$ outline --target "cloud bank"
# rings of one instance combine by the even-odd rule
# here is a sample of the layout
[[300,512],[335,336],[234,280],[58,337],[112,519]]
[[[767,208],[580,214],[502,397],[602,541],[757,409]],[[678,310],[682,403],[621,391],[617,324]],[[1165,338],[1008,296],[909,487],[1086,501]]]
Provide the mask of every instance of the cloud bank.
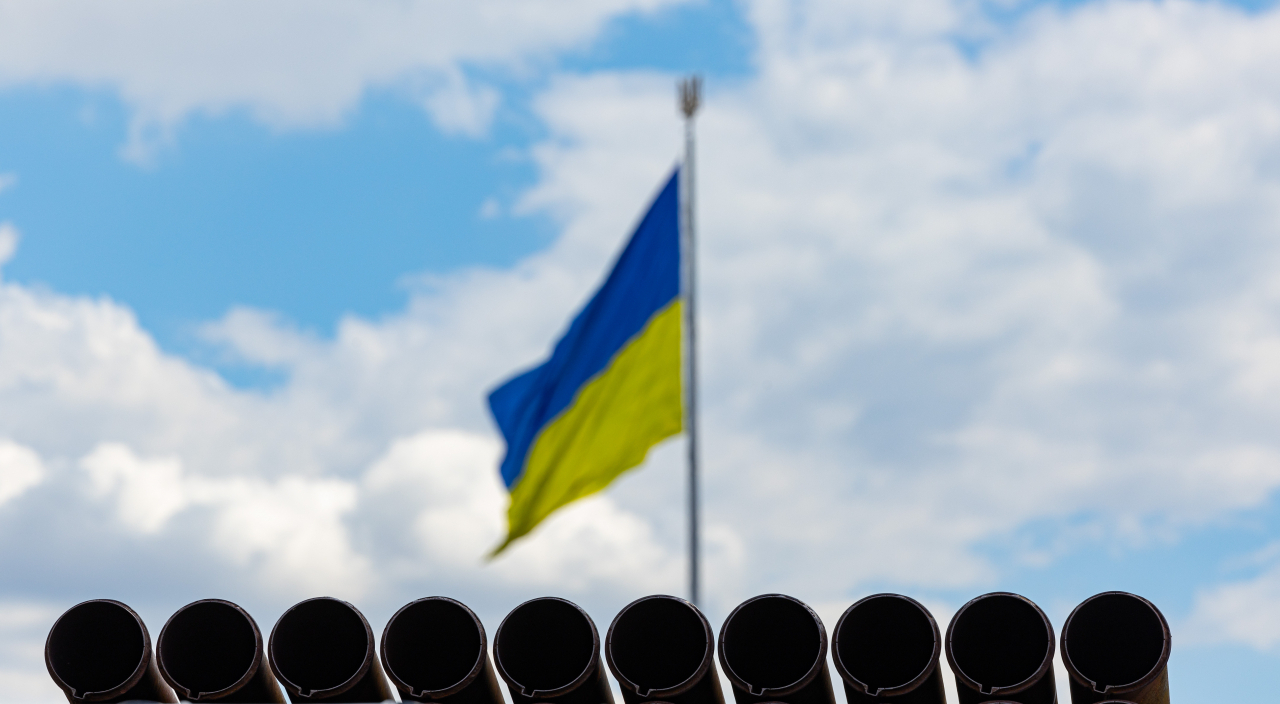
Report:
[[[1280,284],[1280,198],[1280,15],[1185,2],[1109,2],[1034,11],[1008,27],[986,24],[963,3],[813,2],[748,4],[758,39],[754,76],[711,88],[698,128],[709,609],[717,620],[742,598],[767,590],[787,591],[816,604],[847,603],[874,584],[921,590],[989,589],[1009,570],[1045,568],[1078,549],[1137,550],[1270,508],[1280,480]],[[479,558],[500,537],[504,497],[494,468],[501,449],[483,408],[483,393],[512,372],[537,360],[596,281],[679,147],[670,76],[626,71],[557,76],[535,104],[549,136],[530,150],[542,174],[518,208],[555,213],[564,227],[557,243],[509,270],[471,270],[425,280],[404,311],[380,320],[344,319],[331,340],[303,336],[271,312],[237,309],[205,328],[206,338],[246,360],[285,371],[288,382],[272,392],[237,391],[205,368],[161,352],[124,305],[4,283],[0,292],[0,466],[26,466],[28,479],[0,508],[0,552],[16,570],[6,597],[35,609],[113,590],[151,605],[152,627],[201,587],[272,610],[320,592],[361,599],[375,621],[422,593],[460,594],[493,620],[520,598],[553,591],[584,602],[600,619],[641,593],[681,590],[679,445],[660,447],[648,469],[564,513],[492,565]],[[1251,582],[1204,586],[1189,621],[1212,620],[1216,639],[1274,648],[1280,625],[1238,605],[1280,603],[1273,569]],[[216,90],[178,101],[173,115],[233,101]],[[956,35],[982,38],[977,52],[957,44]],[[44,534],[32,542],[19,528],[39,524]]]
[[500,98],[495,88],[469,76],[472,68],[494,72],[525,72],[561,51],[586,46],[609,20],[622,15],[655,11],[680,0],[576,0],[572,2],[489,0],[462,3],[383,0],[362,3],[294,1],[263,3],[236,0],[173,3],[151,0],[123,0],[101,3],[62,0],[46,3],[0,2],[0,87],[66,85],[116,93],[133,111],[125,157],[147,163],[187,117],[241,111],[274,128],[336,127],[371,90],[395,89],[421,104],[442,131],[471,135],[485,132]]

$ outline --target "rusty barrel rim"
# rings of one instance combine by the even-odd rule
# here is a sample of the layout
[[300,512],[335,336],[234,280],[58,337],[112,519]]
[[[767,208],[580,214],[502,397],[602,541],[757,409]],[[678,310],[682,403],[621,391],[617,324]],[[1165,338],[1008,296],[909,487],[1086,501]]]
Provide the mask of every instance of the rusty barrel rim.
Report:
[[[359,683],[372,666],[375,658],[374,637],[371,627],[361,612],[353,605],[348,602],[331,597],[316,597],[300,602],[284,612],[273,627],[268,646],[268,659],[275,676],[290,694],[309,699],[329,698],[344,693]],[[313,609],[321,604],[346,609],[357,618],[364,631],[366,639],[366,652],[360,665],[350,677],[334,686],[309,689],[304,691],[300,685],[292,681],[279,665],[277,645],[281,636],[281,626],[286,624],[291,617],[297,618],[301,611]]]
[[[1047,674],[1051,673],[1055,644],[1054,631],[1048,618],[1036,604],[1024,596],[1009,592],[992,592],[974,598],[961,607],[952,618],[945,636],[947,658],[954,675],[959,683],[984,695],[993,697],[1019,693],[1035,685]],[[1014,603],[1031,608],[1045,629],[1045,653],[1038,666],[1029,676],[1017,682],[999,686],[980,683],[959,665],[954,652],[956,629],[971,609],[995,599],[1010,600]],[[982,690],[985,685],[987,691]]]
[[[681,694],[695,686],[705,676],[712,666],[715,647],[714,632],[704,614],[692,603],[684,599],[668,595],[650,595],[631,602],[616,615],[607,631],[604,652],[607,665],[623,689],[630,689],[647,700],[658,701]],[[614,652],[615,634],[626,616],[637,609],[653,606],[659,604],[670,604],[686,611],[694,616],[701,628],[706,643],[699,663],[691,675],[672,686],[660,688],[654,687],[641,692],[642,684],[634,681],[623,673],[616,660]]]
[[[1063,664],[1069,675],[1075,682],[1100,694],[1113,695],[1123,695],[1137,691],[1157,680],[1165,670],[1171,653],[1172,639],[1169,625],[1162,613],[1152,602],[1138,595],[1122,591],[1106,591],[1090,597],[1077,605],[1065,621],[1061,638],[1061,653]],[[1102,602],[1116,600],[1130,601],[1140,608],[1145,607],[1155,619],[1146,626],[1157,625],[1163,642],[1160,652],[1150,669],[1137,679],[1127,683],[1106,685],[1102,691],[1097,690],[1097,683],[1081,671],[1072,657],[1069,643],[1073,625],[1079,625],[1079,619],[1084,617],[1088,611],[1099,606]]]
[[[258,672],[263,654],[263,642],[261,632],[255,621],[243,608],[232,602],[220,599],[203,599],[187,604],[171,615],[162,628],[157,638],[155,657],[159,671],[163,679],[186,700],[214,700],[238,690],[250,682]],[[179,682],[170,672],[164,656],[165,652],[166,636],[172,634],[171,627],[185,615],[189,615],[193,609],[204,608],[209,606],[231,609],[243,618],[250,627],[253,636],[254,646],[252,659],[246,671],[232,685],[209,691],[194,691],[186,685]]]
[[[385,674],[401,692],[407,692],[412,696],[426,696],[437,699],[458,693],[473,683],[483,673],[486,662],[488,642],[483,624],[472,610],[460,601],[444,596],[429,596],[412,601],[399,609],[388,621],[384,628],[380,642],[380,657]],[[389,637],[394,647],[396,638],[392,633],[393,629],[413,612],[422,608],[441,605],[458,610],[474,624],[478,638],[478,654],[476,660],[463,678],[446,687],[435,689],[419,688],[404,680],[391,665],[391,661],[388,656],[388,645]],[[394,652],[396,648],[389,648]]]
[[[511,687],[519,690],[526,696],[541,698],[551,698],[573,691],[591,679],[600,666],[600,640],[598,631],[592,619],[581,607],[571,601],[558,597],[547,596],[531,599],[515,607],[503,620],[495,633],[494,642],[494,663],[499,676]],[[521,626],[517,620],[529,615],[521,611],[532,608],[539,608],[545,606],[570,609],[578,614],[589,628],[591,639],[591,652],[587,662],[582,671],[566,684],[547,689],[541,689],[534,686],[517,680],[504,663],[502,656],[504,639],[503,634]]]
[[[53,624],[46,639],[44,653],[47,670],[54,681],[70,698],[86,702],[103,701],[123,695],[140,682],[145,675],[153,656],[150,637],[144,623],[135,611],[122,602],[110,599],[94,599],[82,602],[65,611]],[[58,672],[54,663],[62,655],[54,651],[63,650],[61,640],[67,634],[60,632],[60,626],[65,629],[76,619],[86,617],[85,610],[119,609],[132,619],[139,631],[141,656],[138,663],[131,673],[119,684],[110,685],[103,689],[84,689],[78,693],[72,683],[67,682]]]
[[[750,598],[737,606],[725,620],[720,631],[717,648],[719,659],[725,675],[734,686],[756,696],[782,697],[796,692],[807,686],[823,673],[828,647],[828,640],[825,627],[815,611],[799,599],[784,594],[772,593]],[[775,687],[758,686],[748,682],[731,666],[727,650],[734,639],[730,637],[736,618],[741,618],[744,613],[769,602],[795,607],[812,619],[818,644],[813,664],[797,680]]]
[[[936,621],[928,609],[917,601],[904,595],[892,593],[881,593],[864,597],[847,608],[836,623],[832,633],[832,658],[835,669],[844,682],[872,696],[894,696],[907,693],[916,689],[929,679],[937,669],[942,647],[941,633]],[[903,602],[917,610],[927,621],[928,626],[932,633],[932,648],[924,668],[905,683],[889,687],[879,687],[873,692],[870,685],[853,674],[844,661],[840,644],[841,638],[855,612],[878,601],[890,599]]]

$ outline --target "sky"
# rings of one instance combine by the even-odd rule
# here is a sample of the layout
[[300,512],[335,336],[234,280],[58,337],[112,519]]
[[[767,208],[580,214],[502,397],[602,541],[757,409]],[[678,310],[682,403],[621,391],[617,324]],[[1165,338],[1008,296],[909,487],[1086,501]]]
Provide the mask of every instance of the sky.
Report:
[[227,598],[249,609],[265,632],[293,602],[323,594],[355,602],[376,628],[408,600],[439,593],[470,604],[492,632],[509,609],[532,596],[561,595],[586,607],[601,630],[633,598],[684,591],[683,439],[667,442],[607,491],[562,511],[494,562],[482,558],[502,538],[506,497],[496,471],[503,446],[483,403],[488,390],[541,359],[595,285],[683,148],[674,84],[692,71],[705,77],[697,160],[704,493],[704,608],[715,627],[746,597],[785,592],[812,604],[829,628],[851,602],[887,590],[922,600],[941,624],[974,595],[1013,590],[1039,603],[1058,630],[1074,605],[1100,590],[1130,590],[1157,603],[1173,627],[1172,696],[1185,701],[1266,700],[1280,685],[1280,66],[1280,12],[1272,2],[943,0],[475,0],[471,2],[0,2],[0,702],[59,702],[41,659],[45,633],[61,612],[85,598],[117,598],[139,610],[154,637],[173,610],[198,598]]

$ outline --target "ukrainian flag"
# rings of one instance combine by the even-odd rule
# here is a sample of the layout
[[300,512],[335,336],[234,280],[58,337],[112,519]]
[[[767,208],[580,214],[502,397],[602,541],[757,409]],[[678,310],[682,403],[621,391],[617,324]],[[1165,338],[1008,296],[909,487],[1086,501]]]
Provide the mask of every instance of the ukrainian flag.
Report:
[[629,240],[602,286],[574,319],[546,362],[506,382],[489,395],[490,409],[508,445],[500,473],[510,493],[507,539],[494,551],[495,556],[561,506],[603,489],[623,472],[642,463],[651,447],[682,430],[682,308],[680,279],[679,172],[678,168],[657,196]]

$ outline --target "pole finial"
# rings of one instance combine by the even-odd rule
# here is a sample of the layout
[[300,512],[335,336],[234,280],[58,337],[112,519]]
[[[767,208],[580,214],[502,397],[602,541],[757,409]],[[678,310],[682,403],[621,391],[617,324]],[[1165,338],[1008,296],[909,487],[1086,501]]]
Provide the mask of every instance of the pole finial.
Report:
[[681,80],[678,85],[679,102],[681,111],[686,119],[691,119],[697,111],[700,105],[702,78],[697,75],[693,75],[688,78]]

